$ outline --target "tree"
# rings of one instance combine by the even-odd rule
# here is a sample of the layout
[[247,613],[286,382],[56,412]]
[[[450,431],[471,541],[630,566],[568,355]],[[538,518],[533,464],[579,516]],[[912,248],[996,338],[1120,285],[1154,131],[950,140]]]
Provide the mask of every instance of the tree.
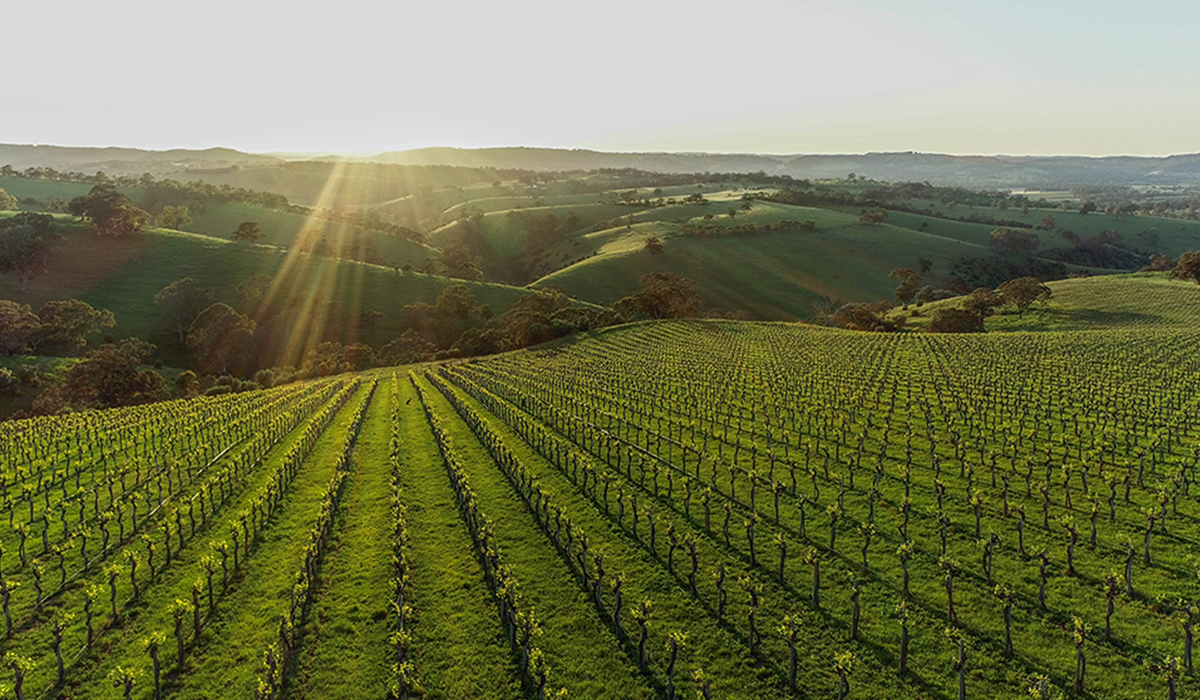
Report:
[[695,283],[689,279],[676,277],[670,273],[656,272],[642,276],[639,281],[642,288],[640,292],[623,298],[613,305],[613,310],[626,319],[645,318],[658,319],[687,317],[693,315],[700,306],[701,299],[695,288]]
[[45,271],[55,238],[53,218],[48,214],[21,213],[8,219],[0,220],[0,272],[13,274],[17,276],[20,292],[25,293],[28,284],[34,276]]
[[18,209],[18,200],[0,187],[0,211],[9,211]]
[[231,239],[235,241],[242,242],[252,243],[262,239],[264,235],[262,228],[257,222],[250,221],[246,221],[241,223],[235,231],[231,235]]
[[858,222],[869,225],[879,225],[886,219],[886,211],[880,208],[872,210],[862,209],[860,215]]
[[266,294],[269,289],[272,282],[272,278],[265,274],[256,274],[244,280],[237,288],[239,293],[246,302],[252,302],[260,298]]
[[156,226],[175,230],[182,230],[186,227],[192,224],[187,206],[165,205],[155,220]]
[[445,288],[439,296],[436,302],[436,307],[455,319],[462,320],[469,319],[476,308],[473,292],[467,285],[452,285]]
[[99,184],[92,188],[89,194],[72,199],[67,206],[68,212],[92,223],[97,235],[122,236],[139,233],[150,220],[148,213],[132,205],[128,197],[107,184]]
[[1056,227],[1056,222],[1052,215],[1047,214],[1041,220],[1037,227],[1040,230],[1051,230]]
[[189,328],[187,336],[187,345],[195,354],[198,364],[204,372],[214,374],[227,374],[234,364],[247,349],[257,324],[247,317],[240,314],[226,304],[218,302],[210,306],[199,314]]
[[1164,254],[1156,253],[1151,255],[1149,263],[1138,271],[1143,272],[1151,271],[1156,272],[1171,272],[1178,264],[1178,260]]
[[1200,286],[1200,251],[1190,251],[1182,254],[1175,268],[1169,272],[1169,279],[1185,280],[1192,279]]
[[931,333],[977,333],[985,331],[982,318],[973,313],[961,309],[947,308],[936,309],[933,317],[926,330]]
[[1037,250],[1040,242],[1036,235],[1022,229],[1000,227],[993,230],[991,234],[991,242],[993,246],[1002,250],[1019,254],[1031,254]]
[[176,377],[175,385],[177,394],[179,398],[194,398],[199,392],[199,379],[193,370],[185,370]]
[[32,313],[30,305],[23,305],[13,301],[0,299],[0,353],[7,355],[21,354],[28,351],[41,326],[40,318]]
[[134,338],[129,338],[116,343],[106,344],[88,354],[84,360],[73,365],[65,374],[60,383],[42,393],[34,403],[34,413],[54,413],[66,408],[77,409],[129,406],[164,400],[170,396],[166,384],[157,372],[139,369],[144,359],[155,352],[155,346]]
[[42,325],[39,342],[57,346],[72,355],[77,354],[88,342],[88,336],[99,332],[103,328],[115,326],[115,316],[108,310],[98,310],[78,299],[50,301],[44,304],[38,312]]
[[850,330],[878,332],[889,332],[896,331],[897,324],[885,318],[885,314],[891,307],[890,302],[882,301],[873,303],[845,303],[828,316],[830,322]]
[[651,255],[658,255],[662,254],[664,249],[663,242],[656,236],[651,236],[646,241],[644,247],[645,252]]
[[1023,277],[1003,283],[996,291],[1006,302],[1015,305],[1021,317],[1026,310],[1035,302],[1049,299],[1052,293],[1049,287],[1033,277]]
[[406,364],[431,359],[438,349],[434,344],[413,329],[409,328],[398,338],[389,342],[380,349],[378,356],[380,364],[386,366]]
[[899,285],[895,291],[895,298],[905,308],[914,301],[921,279],[919,275],[911,269],[903,268],[896,268],[889,274],[889,278],[899,279]]
[[960,304],[960,309],[978,317],[981,323],[983,319],[993,314],[995,308],[1004,304],[1005,300],[997,292],[985,287],[974,289]]
[[192,278],[188,277],[171,283],[158,292],[154,298],[155,305],[159,307],[170,322],[178,335],[180,344],[185,344],[187,330],[198,315],[211,304],[213,295],[211,291],[204,289]]

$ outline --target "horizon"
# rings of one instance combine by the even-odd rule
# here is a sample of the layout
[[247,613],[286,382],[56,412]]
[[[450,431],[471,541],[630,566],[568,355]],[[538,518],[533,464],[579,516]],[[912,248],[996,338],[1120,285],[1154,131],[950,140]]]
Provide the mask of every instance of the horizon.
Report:
[[116,144],[105,145],[52,143],[23,143],[7,142],[0,145],[18,147],[109,150],[136,150],[151,153],[161,153],[173,151],[202,152],[214,150],[229,150],[250,155],[301,158],[343,157],[359,159],[397,153],[439,150],[477,151],[500,150],[546,150],[570,152],[592,152],[601,154],[729,156],[790,157],[843,157],[885,155],[909,155],[993,158],[1084,158],[1095,159],[1118,158],[1135,158],[1156,159],[1200,155],[1200,149],[1160,154],[1132,153],[1111,153],[1093,154],[1060,152],[1050,153],[1026,153],[1000,152],[994,153],[930,151],[907,149],[887,150],[824,152],[717,151],[713,150],[668,150],[656,149],[622,150],[581,147],[531,145],[501,145],[469,146],[434,145],[390,150],[330,151],[305,151],[290,149],[265,151],[247,150],[225,145],[155,148]]

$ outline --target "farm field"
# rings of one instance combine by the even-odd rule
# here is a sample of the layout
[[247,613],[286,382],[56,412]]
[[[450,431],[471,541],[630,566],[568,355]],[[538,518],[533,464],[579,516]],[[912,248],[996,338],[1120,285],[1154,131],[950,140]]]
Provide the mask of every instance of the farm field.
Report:
[[[1200,503],[1191,493],[1200,463],[1195,323],[1099,324],[1089,330],[997,333],[982,336],[872,335],[778,323],[674,321],[620,326],[537,349],[447,365],[386,369],[250,393],[6,423],[0,441],[5,467],[0,535],[7,685],[28,697],[533,698],[558,694],[590,698],[930,698],[1029,697],[1031,683],[1079,698],[1124,698],[1195,697],[1189,659],[1196,611]],[[1096,305],[1096,288],[1060,292],[1072,306]],[[1196,309],[1181,288],[1171,304]],[[1151,281],[1130,279],[1145,296]]]

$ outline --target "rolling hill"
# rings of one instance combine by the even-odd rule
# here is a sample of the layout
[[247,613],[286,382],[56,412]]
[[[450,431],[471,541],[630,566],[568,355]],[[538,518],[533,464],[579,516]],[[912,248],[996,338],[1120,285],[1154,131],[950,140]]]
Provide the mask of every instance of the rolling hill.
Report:
[[[269,208],[249,203],[232,201],[190,207],[189,213],[192,223],[185,227],[187,231],[219,239],[226,239],[243,221],[253,221],[261,225],[263,236],[262,243],[282,247],[298,244],[304,249],[323,248],[342,257],[373,262],[390,267],[419,266],[427,259],[439,257],[440,253],[431,247],[382,232],[331,220],[327,217]],[[93,187],[89,184],[20,177],[0,177],[0,187],[20,200],[22,209],[28,211],[46,211],[53,199],[64,203],[75,197],[86,194]],[[141,187],[120,187],[122,191],[137,205],[143,206],[154,216],[161,208],[145,201],[147,191]]]
[[[852,173],[879,180],[918,181],[980,187],[1025,187],[1052,184],[1147,184],[1174,185],[1200,182],[1200,154],[1180,154],[1163,157],[1112,156],[1098,157],[1068,156],[962,155],[912,152],[893,152],[854,154],[748,154],[640,152],[628,153],[573,149],[514,147],[467,149],[435,147],[351,157],[325,154],[255,154],[226,149],[152,151],[139,149],[71,147],[0,144],[0,164],[10,164],[17,168],[47,166],[66,171],[94,172],[100,169],[110,174],[151,174],[190,173],[198,177],[225,178],[230,168],[266,168],[292,161],[314,161],[557,171],[632,168],[659,173],[756,172],[800,178],[840,178]],[[260,183],[268,182],[272,176],[259,174]]]
[[[1050,331],[1101,331],[1137,329],[1200,328],[1200,286],[1188,281],[1169,280],[1164,273],[1148,272],[1053,281],[1048,283],[1053,295],[1049,300],[1037,303],[1022,315],[1011,309],[1000,309],[997,314],[986,319],[987,332]],[[892,315],[907,315],[906,325],[913,330],[923,330],[938,308],[958,307],[961,298],[952,298],[929,303],[920,308],[912,307],[907,311],[897,310]]]
[[[379,346],[398,335],[402,306],[419,302],[432,303],[447,286],[464,283],[472,290],[477,304],[487,304],[499,314],[527,291],[515,287],[455,280],[358,262],[285,251],[272,246],[243,244],[195,234],[153,228],[138,237],[98,238],[75,224],[71,217],[59,215],[61,240],[57,243],[46,274],[34,278],[24,295],[19,292],[16,281],[8,276],[0,278],[0,297],[32,305],[35,310],[47,300],[78,298],[98,308],[112,310],[118,326],[106,332],[116,337],[135,336],[158,344],[170,363],[177,342],[153,305],[154,294],[173,281],[189,276],[214,293],[215,299],[240,309],[243,305],[237,289],[246,278],[262,273],[275,279],[271,292],[280,302],[306,310],[294,333],[318,341],[328,329],[323,326],[342,328],[339,341],[358,339]],[[353,332],[356,318],[369,309],[383,314],[373,326]]]

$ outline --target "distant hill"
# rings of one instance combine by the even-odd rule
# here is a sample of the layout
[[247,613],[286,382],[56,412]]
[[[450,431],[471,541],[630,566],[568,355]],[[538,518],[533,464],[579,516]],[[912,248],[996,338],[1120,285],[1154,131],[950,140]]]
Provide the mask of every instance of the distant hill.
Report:
[[885,181],[928,181],[933,183],[983,187],[1022,187],[1069,184],[1179,184],[1200,182],[1200,153],[1165,157],[997,156],[963,156],[910,152],[856,154],[798,155],[681,153],[611,153],[594,151],[535,148],[499,148],[477,149],[429,148],[380,154],[355,160],[399,164],[433,164],[542,170],[586,170],[604,168],[630,168],[665,173],[719,172],[728,173],[751,173],[761,171],[769,175],[787,175],[798,178],[843,178],[849,173]]
[[161,151],[127,148],[68,147],[48,145],[32,145],[0,144],[0,165],[10,165],[19,171],[31,167],[46,167],[65,172],[82,172],[90,174],[101,171],[110,175],[151,173],[157,175],[185,170],[226,169],[236,166],[278,164],[283,160],[274,156],[246,153],[226,148],[212,148],[201,150],[176,149]]
[[[252,154],[225,148],[158,151],[123,148],[96,148],[0,144],[0,165],[8,164],[17,169],[42,166],[64,171],[94,172],[100,170],[110,174],[182,174],[204,175],[203,170],[228,172],[232,168],[272,166],[291,161],[312,160],[410,165],[440,165],[485,168],[560,171],[630,168],[660,173],[762,173],[800,178],[844,178],[848,173],[885,181],[923,181],[972,187],[1046,187],[1072,184],[1165,185],[1200,183],[1200,154],[1185,154],[1162,157],[1120,156],[1095,157],[1065,156],[953,155],[911,152],[851,154],[721,154],[705,153],[623,152],[525,147],[466,149],[442,147],[386,152],[368,156],[333,156],[325,154]],[[268,176],[260,184],[273,182]]]

